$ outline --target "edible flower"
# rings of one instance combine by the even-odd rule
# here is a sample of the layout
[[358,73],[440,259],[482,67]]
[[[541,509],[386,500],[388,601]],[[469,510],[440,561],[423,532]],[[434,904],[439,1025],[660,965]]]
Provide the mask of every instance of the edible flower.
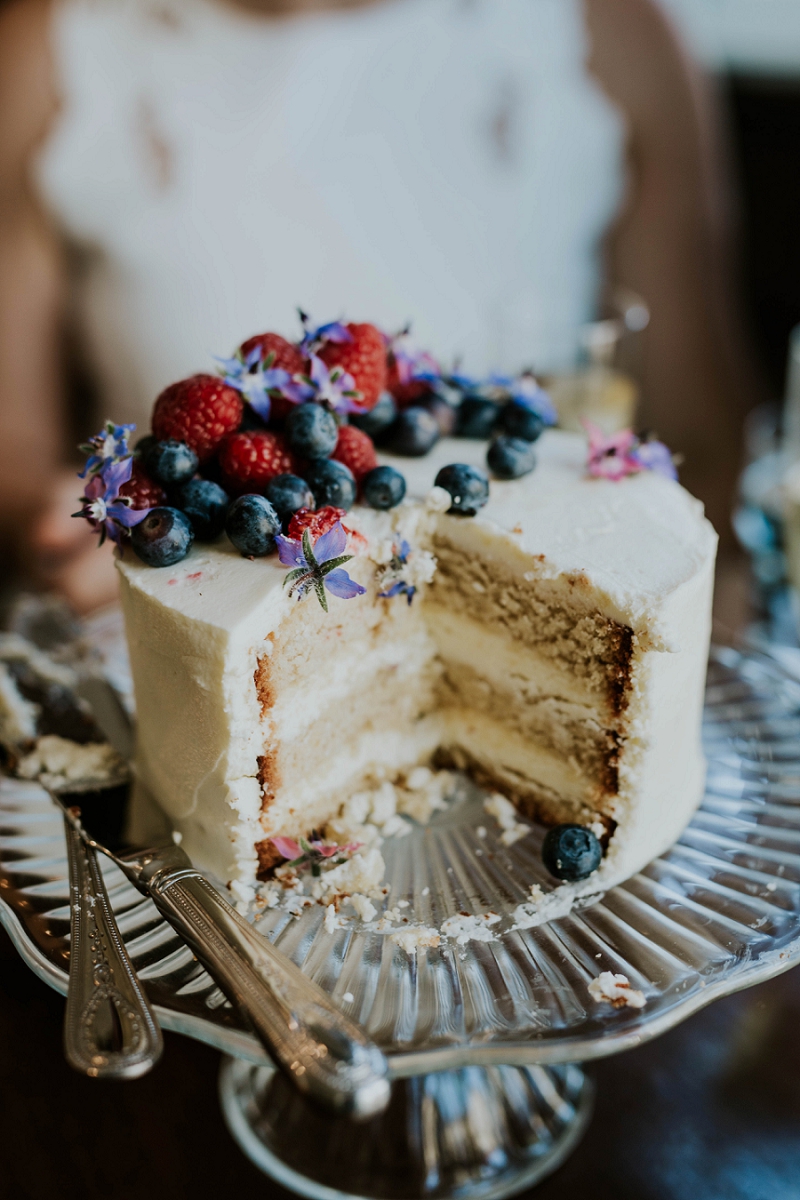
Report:
[[257,345],[243,358],[240,353],[231,358],[215,357],[221,368],[221,373],[226,384],[240,392],[257,414],[266,422],[269,418],[271,406],[271,395],[284,395],[287,387],[291,382],[291,377],[285,369],[273,367],[276,355],[272,350],[262,362],[261,357],[261,348]]
[[303,330],[303,336],[300,343],[300,349],[309,354],[316,352],[326,341],[341,344],[353,342],[353,336],[343,323],[338,321],[329,322],[319,326],[314,326],[309,315],[299,308],[298,312]]
[[393,359],[398,381],[402,386],[418,380],[432,382],[439,379],[442,373],[438,363],[428,351],[414,349],[410,343],[410,326],[407,326],[397,334],[392,336],[385,335],[387,350]]
[[149,514],[150,508],[133,510],[129,498],[119,496],[119,488],[130,480],[132,469],[132,459],[128,458],[121,461],[106,460],[101,472],[91,475],[85,486],[81,509],[71,516],[87,518],[100,532],[100,545],[108,538],[119,544],[121,539],[130,528],[140,523]]
[[302,838],[298,841],[284,836],[277,836],[270,839],[280,855],[289,860],[285,865],[291,867],[299,867],[310,866],[312,875],[317,876],[321,875],[321,865],[325,860],[334,859],[339,863],[346,861],[345,856],[359,849],[363,843],[353,842],[341,846],[316,840],[309,842]]
[[536,413],[547,427],[557,425],[558,415],[549,395],[538,382],[532,372],[526,371],[515,377],[496,375],[490,376],[490,384],[506,392],[512,402],[520,405]]
[[379,598],[388,599],[400,594],[406,595],[409,606],[412,604],[413,598],[416,593],[416,587],[397,577],[407,562],[411,549],[410,544],[403,538],[398,546],[393,547],[393,555],[384,572],[384,586],[389,580],[393,580],[388,587],[378,593]]
[[615,480],[649,470],[676,481],[677,473],[674,457],[666,446],[656,439],[641,438],[628,428],[608,436],[590,420],[583,419],[582,423],[588,435],[589,441],[587,461],[587,469],[590,476]]
[[361,399],[361,392],[357,390],[354,378],[340,366],[334,366],[331,370],[317,354],[310,354],[308,374],[297,375],[281,389],[284,396],[295,403],[301,403],[314,400],[319,403],[326,403],[335,410],[341,412],[352,412],[360,410],[357,401]]
[[325,590],[342,599],[349,599],[365,593],[366,589],[351,578],[341,567],[353,558],[353,554],[343,554],[347,544],[347,534],[339,520],[331,528],[312,543],[308,528],[303,531],[301,542],[278,534],[276,538],[280,562],[285,566],[292,567],[284,580],[284,586],[289,585],[289,594],[296,592],[299,600],[313,587],[322,608],[328,613],[328,607]]
[[136,427],[135,423],[118,425],[107,419],[102,430],[79,447],[80,451],[89,456],[83,470],[77,474],[80,479],[100,473],[105,464],[129,458],[131,454],[128,444],[128,436]]

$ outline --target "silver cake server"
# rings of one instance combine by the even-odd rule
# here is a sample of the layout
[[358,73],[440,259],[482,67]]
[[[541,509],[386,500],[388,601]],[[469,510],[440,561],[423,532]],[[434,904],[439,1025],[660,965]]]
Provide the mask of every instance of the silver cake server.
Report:
[[335,1112],[364,1120],[385,1110],[390,1096],[386,1058],[361,1029],[331,1002],[325,992],[240,916],[194,867],[183,849],[172,843],[131,854],[118,855],[91,837],[83,826],[78,811],[50,793],[63,810],[72,830],[87,846],[108,856],[134,885],[151,899],[161,914],[184,939],[226,995],[245,1016],[271,1056],[301,1091]]

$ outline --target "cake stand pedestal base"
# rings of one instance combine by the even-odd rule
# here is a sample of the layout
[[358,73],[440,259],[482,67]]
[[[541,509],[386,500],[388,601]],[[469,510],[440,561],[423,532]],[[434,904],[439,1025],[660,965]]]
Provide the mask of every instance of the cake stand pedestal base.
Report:
[[274,1068],[226,1057],[221,1070],[220,1089],[223,1112],[232,1135],[251,1161],[284,1187],[315,1200],[338,1200],[345,1197],[372,1200],[415,1200],[456,1197],[495,1200],[522,1192],[555,1170],[571,1153],[586,1128],[592,1109],[593,1087],[578,1065],[468,1067],[398,1080],[393,1085],[391,1102],[384,1115],[362,1124],[329,1115],[305,1101]]

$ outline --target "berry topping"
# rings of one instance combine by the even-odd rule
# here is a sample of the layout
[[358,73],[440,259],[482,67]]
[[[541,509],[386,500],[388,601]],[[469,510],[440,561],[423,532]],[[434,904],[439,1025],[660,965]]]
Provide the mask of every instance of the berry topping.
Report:
[[499,418],[499,425],[503,432],[512,437],[534,442],[538,439],[545,427],[545,422],[540,414],[526,405],[512,401],[502,407]]
[[153,432],[158,440],[175,439],[186,443],[197,455],[200,463],[208,461],[224,437],[238,428],[242,418],[244,407],[241,395],[216,376],[199,374],[173,384],[166,388],[156,400],[152,422]]
[[406,489],[406,481],[402,474],[390,466],[385,465],[376,467],[365,475],[361,482],[364,501],[370,506],[376,509],[385,510],[393,508],[401,502],[405,495]]
[[185,484],[178,494],[178,506],[189,517],[196,538],[201,541],[213,541],[223,532],[229,501],[227,493],[216,483],[207,480],[195,479]]
[[441,396],[433,392],[419,402],[418,406],[429,412],[436,420],[441,436],[449,436],[453,434],[458,416],[458,408]]
[[468,516],[474,516],[479,508],[483,507],[489,499],[489,481],[484,472],[477,468],[466,464],[451,464],[442,468],[436,476],[435,485],[444,489],[451,495],[452,503],[448,512]]
[[153,508],[165,504],[167,498],[165,492],[161,486],[150,478],[140,460],[134,459],[132,463],[131,476],[129,480],[121,485],[119,489],[119,496],[128,497],[132,510],[139,510]]
[[253,494],[245,494],[233,501],[229,507],[225,523],[225,530],[232,543],[244,557],[262,557],[273,553],[276,548],[276,535],[280,533],[280,520],[272,504],[261,495]]
[[496,425],[499,413],[499,407],[494,401],[479,395],[467,395],[459,408],[455,431],[456,436],[473,439],[484,440],[490,437]]
[[194,535],[189,517],[178,509],[170,507],[156,507],[150,511],[146,517],[131,530],[131,544],[138,557],[147,565],[153,567],[162,567],[171,566],[185,558],[192,546]]
[[353,426],[346,425],[339,428],[337,441],[331,457],[336,461],[342,463],[350,469],[357,483],[361,482],[363,476],[374,469],[377,465],[377,459],[374,445],[370,437],[361,430]]
[[326,505],[315,512],[308,509],[301,509],[296,512],[289,523],[288,532],[289,538],[301,542],[304,530],[308,529],[313,541],[332,528],[345,514],[344,509]]
[[487,452],[487,464],[492,472],[500,479],[508,480],[521,477],[533,471],[536,464],[536,456],[533,443],[522,438],[500,435],[491,443]]
[[585,879],[597,869],[602,861],[603,853],[599,840],[591,830],[583,826],[575,824],[562,824],[549,829],[542,844],[542,857],[544,865],[551,874],[559,879],[572,882]]
[[229,434],[224,441],[219,450],[219,463],[224,481],[233,494],[263,491],[268,481],[278,475],[295,472],[294,458],[283,436],[277,433],[266,431],[252,431]]
[[410,457],[419,457],[427,454],[440,437],[439,427],[433,415],[424,408],[413,406],[401,411],[380,442],[389,450],[399,455]]
[[339,431],[336,420],[330,411],[318,403],[309,402],[295,407],[287,416],[285,430],[289,445],[294,452],[304,458],[325,458],[330,456],[336,446]]
[[266,497],[276,510],[283,526],[287,526],[295,513],[299,510],[308,510],[314,507],[314,498],[306,482],[297,476],[290,474],[284,474],[275,477],[268,482],[265,491]]
[[347,510],[355,503],[357,491],[356,481],[350,469],[342,463],[329,459],[316,459],[311,461],[305,475],[306,480],[314,496],[317,507],[333,506]]
[[[267,332],[250,338],[243,343],[239,349],[240,355],[245,361],[254,349],[261,350],[261,363],[270,369],[284,370],[292,377],[305,371],[306,367],[304,356],[298,347],[278,334]],[[293,402],[274,391],[271,395],[270,417],[274,419],[282,419],[293,407]]]
[[393,422],[397,414],[397,406],[393,396],[388,390],[381,394],[375,407],[368,412],[360,413],[353,413],[350,418],[351,424],[367,433],[370,437],[375,438]]
[[197,455],[186,443],[171,439],[164,441],[154,440],[140,453],[145,469],[153,479],[166,486],[180,485],[189,481],[194,475],[199,465]]
[[349,323],[346,328],[352,340],[344,342],[326,341],[318,351],[319,356],[329,368],[338,367],[353,378],[356,388],[361,394],[355,405],[360,411],[368,411],[375,407],[381,394],[387,387],[386,345],[383,335],[374,325]]

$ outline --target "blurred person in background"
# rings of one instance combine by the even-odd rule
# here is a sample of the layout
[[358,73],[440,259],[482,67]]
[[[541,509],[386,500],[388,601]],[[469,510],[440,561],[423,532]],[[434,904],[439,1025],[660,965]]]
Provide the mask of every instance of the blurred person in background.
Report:
[[538,369],[569,367],[569,337],[596,315],[605,290],[620,283],[638,291],[650,305],[639,419],[686,457],[681,480],[705,501],[710,517],[724,535],[739,458],[739,429],[752,389],[731,299],[729,203],[712,105],[702,81],[652,0],[3,0],[0,20],[0,520],[29,575],[85,610],[114,596],[112,562],[84,522],[71,520],[79,490],[69,448],[108,415],[147,431],[151,404],[164,385],[213,364],[250,334],[271,328],[288,335],[297,303],[320,319],[370,320],[393,332],[412,319],[416,339],[448,364],[457,355],[471,373],[528,366],[497,359],[503,313],[524,305],[539,342],[550,340],[556,358]]

